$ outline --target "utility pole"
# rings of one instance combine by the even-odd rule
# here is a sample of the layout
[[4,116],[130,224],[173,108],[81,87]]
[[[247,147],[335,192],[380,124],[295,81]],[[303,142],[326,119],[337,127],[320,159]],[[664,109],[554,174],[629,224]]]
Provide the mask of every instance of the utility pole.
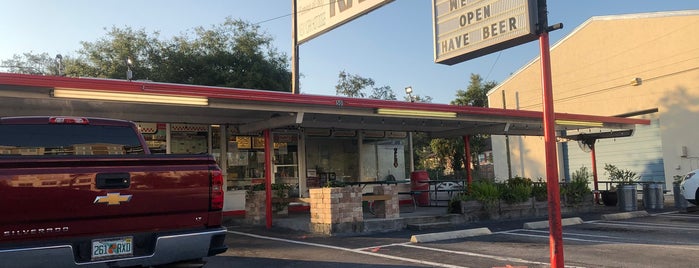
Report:
[[[507,169],[508,171],[508,178],[512,178],[512,174],[511,157],[510,147],[509,136],[506,132],[505,134],[506,150]],[[502,97],[503,109],[506,109],[505,90],[503,90],[502,93]]]
[[292,63],[291,70],[292,79],[291,84],[291,90],[293,94],[299,94],[299,67],[298,52],[299,50],[297,28],[298,25],[297,20],[297,0],[292,0],[292,52],[291,59]]
[[560,205],[560,196],[557,152],[555,130],[555,119],[550,56],[550,42],[548,32],[554,30],[561,28],[563,24],[559,24],[549,27],[548,25],[546,0],[538,0],[538,30],[540,45],[541,79],[543,94],[542,93],[543,115],[544,137],[545,144],[546,174],[548,197],[549,226],[550,242],[550,259],[551,267],[564,268],[564,255],[562,235],[562,229]]

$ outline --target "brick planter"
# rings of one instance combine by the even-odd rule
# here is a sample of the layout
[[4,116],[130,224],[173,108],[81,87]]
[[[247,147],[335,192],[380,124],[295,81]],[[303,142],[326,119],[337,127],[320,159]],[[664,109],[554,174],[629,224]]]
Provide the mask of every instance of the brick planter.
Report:
[[[266,191],[262,190],[263,191],[247,191],[245,199],[245,217],[246,221],[250,224],[257,225],[262,225],[266,224]],[[273,211],[273,215],[283,217],[288,216],[288,205],[281,205],[273,199],[272,209]]]
[[310,231],[317,233],[326,234],[360,232],[364,229],[363,224],[362,197],[362,189],[359,187],[335,187],[331,188],[317,188],[309,189],[310,193],[310,212],[311,216],[310,223]]
[[245,206],[245,220],[250,224],[258,225],[265,224],[266,220],[266,191],[246,191]]
[[374,201],[374,212],[377,218],[384,218],[391,219],[400,217],[399,204],[399,198],[396,192],[396,185],[382,185],[380,186],[374,186],[373,191],[374,195],[389,195],[393,197],[389,200],[381,201]]

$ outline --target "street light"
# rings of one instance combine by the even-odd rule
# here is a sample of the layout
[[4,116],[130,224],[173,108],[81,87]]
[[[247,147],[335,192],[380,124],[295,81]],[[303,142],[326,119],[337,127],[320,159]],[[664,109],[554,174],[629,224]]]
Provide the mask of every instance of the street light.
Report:
[[130,57],[126,59],[127,71],[126,75],[127,79],[128,80],[132,80],[133,76],[132,72],[131,67],[133,63]]
[[55,58],[55,59],[57,65],[58,73],[59,76],[64,76],[65,74],[65,69],[62,59],[63,61],[63,58],[61,54],[57,54]]
[[409,86],[405,88],[405,91],[409,98],[410,102],[414,102],[413,95],[412,97],[413,90],[411,86]]

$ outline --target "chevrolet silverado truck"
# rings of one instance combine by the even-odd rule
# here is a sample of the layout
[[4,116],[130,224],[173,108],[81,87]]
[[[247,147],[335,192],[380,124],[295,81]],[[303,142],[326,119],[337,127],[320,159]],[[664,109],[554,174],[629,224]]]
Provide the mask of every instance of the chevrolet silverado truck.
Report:
[[0,267],[103,267],[150,266],[200,259],[227,251],[224,242],[226,231],[221,225],[223,200],[223,175],[211,155],[152,155],[134,122],[110,119],[70,117],[0,117]]

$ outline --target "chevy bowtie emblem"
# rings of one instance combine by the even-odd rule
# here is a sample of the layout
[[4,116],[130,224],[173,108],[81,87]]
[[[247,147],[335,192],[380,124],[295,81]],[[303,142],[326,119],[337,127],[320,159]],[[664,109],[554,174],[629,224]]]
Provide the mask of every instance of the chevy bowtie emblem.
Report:
[[122,195],[119,193],[109,193],[105,196],[97,196],[94,201],[95,204],[102,203],[107,203],[107,205],[120,205],[122,201],[123,202],[129,202],[132,196],[133,195]]

